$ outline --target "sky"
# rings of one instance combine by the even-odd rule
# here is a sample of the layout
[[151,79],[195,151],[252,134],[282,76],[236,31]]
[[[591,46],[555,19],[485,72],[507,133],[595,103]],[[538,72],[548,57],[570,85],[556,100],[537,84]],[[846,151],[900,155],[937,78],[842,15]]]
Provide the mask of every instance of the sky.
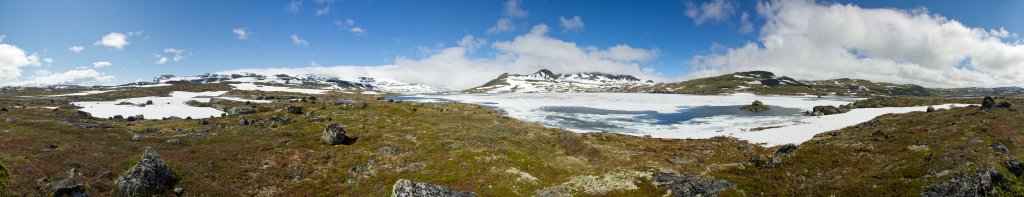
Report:
[[792,0],[758,1],[717,0],[702,1],[676,0],[628,1],[546,0],[457,0],[433,1],[350,0],[222,1],[165,1],[60,0],[54,1],[0,1],[0,86],[39,86],[60,84],[107,85],[151,80],[161,74],[186,75],[239,72],[301,74],[314,74],[345,78],[365,76],[464,89],[480,85],[504,72],[531,73],[543,68],[562,73],[599,72],[631,75],[664,83],[750,70],[765,70],[801,79],[855,78],[898,83],[910,83],[933,87],[978,87],[1021,86],[1024,82],[1024,47],[1018,32],[1024,32],[1024,1],[814,1]]

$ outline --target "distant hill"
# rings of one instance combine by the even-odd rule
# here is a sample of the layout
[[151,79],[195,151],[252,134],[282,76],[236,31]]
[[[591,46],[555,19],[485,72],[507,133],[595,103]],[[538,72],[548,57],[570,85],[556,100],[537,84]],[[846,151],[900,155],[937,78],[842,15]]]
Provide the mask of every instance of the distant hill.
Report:
[[750,71],[728,74],[714,77],[702,78],[679,82],[669,83],[661,83],[643,87],[638,87],[633,91],[642,92],[690,94],[724,94],[740,92],[748,92],[759,94],[799,95],[803,94],[812,95],[848,95],[853,96],[894,95],[930,96],[931,92],[926,88],[911,84],[897,84],[845,78],[839,79],[811,81],[798,80],[787,76],[776,76],[773,72],[761,71]]
[[557,74],[545,69],[543,69],[531,74],[526,75],[505,73],[490,81],[478,87],[465,90],[464,92],[473,93],[526,93],[549,92],[620,92],[637,87],[653,85],[653,81],[640,79],[630,75],[611,74],[594,72],[563,74]]

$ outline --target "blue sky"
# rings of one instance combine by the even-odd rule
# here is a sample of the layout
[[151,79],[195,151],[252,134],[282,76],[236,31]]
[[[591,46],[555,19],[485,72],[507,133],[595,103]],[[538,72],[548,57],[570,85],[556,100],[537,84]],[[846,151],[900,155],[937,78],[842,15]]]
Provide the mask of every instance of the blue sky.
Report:
[[[742,69],[757,69],[757,66],[710,62],[701,57],[730,57],[729,49],[739,49],[750,43],[761,45],[767,34],[761,29],[767,20],[785,20],[759,15],[758,2],[720,0],[706,1],[673,0],[669,1],[500,1],[455,0],[447,1],[391,1],[387,0],[313,1],[68,1],[0,1],[0,34],[5,36],[1,43],[15,46],[26,54],[53,61],[15,67],[22,73],[20,78],[7,80],[16,82],[67,71],[88,69],[117,79],[73,81],[85,84],[117,84],[150,79],[161,74],[187,75],[247,68],[294,68],[314,66],[376,66],[396,64],[396,59],[415,61],[427,59],[453,47],[468,35],[483,41],[483,46],[464,54],[464,58],[492,63],[511,52],[494,48],[495,42],[510,42],[531,32],[536,25],[545,24],[548,29],[542,37],[573,44],[586,51],[587,47],[610,51],[613,46],[624,45],[649,53],[650,57],[612,60],[617,64],[638,66],[634,74],[669,81]],[[1024,3],[1017,1],[975,3],[960,1],[855,1],[802,3],[811,6],[851,5],[861,9],[889,9],[911,14],[926,8],[927,15],[953,20],[968,28],[1003,30],[1012,34],[1023,31]],[[96,43],[111,32],[125,34],[129,43],[120,49]],[[571,19],[578,16],[583,25],[573,29],[564,28],[559,18]],[[900,81],[907,77],[895,72],[892,77],[876,79],[900,82],[932,83],[924,79]],[[505,17],[513,27],[506,31],[488,31]],[[779,12],[800,7],[798,3],[762,2],[783,5]],[[1019,78],[984,82],[988,85],[1001,85],[1018,82]],[[1016,49],[1015,36],[1004,36],[1002,44]],[[743,32],[743,14],[747,14],[753,31]],[[787,67],[767,66],[777,72],[787,74]],[[109,62],[113,66],[96,68],[94,62]],[[579,65],[580,69],[567,69],[563,71],[588,71],[587,65]],[[701,7],[716,3],[728,5],[723,11],[721,7]],[[815,70],[789,72],[799,77]],[[243,29],[247,34],[244,40],[233,29]],[[702,14],[718,12],[706,19],[699,21]],[[68,49],[79,45],[84,49],[77,53]],[[918,59],[898,59],[894,62],[918,61]],[[1007,65],[1004,69],[1019,69],[1018,65]],[[618,71],[595,67],[593,71]],[[935,82],[935,86],[960,86]],[[521,71],[525,69],[498,69],[502,71]],[[509,13],[510,2],[517,5]],[[987,70],[980,64],[975,70]],[[161,57],[167,58],[166,62],[158,63]],[[981,74],[994,75],[995,70]],[[412,81],[430,83],[427,79]],[[695,10],[697,15],[686,13]]]

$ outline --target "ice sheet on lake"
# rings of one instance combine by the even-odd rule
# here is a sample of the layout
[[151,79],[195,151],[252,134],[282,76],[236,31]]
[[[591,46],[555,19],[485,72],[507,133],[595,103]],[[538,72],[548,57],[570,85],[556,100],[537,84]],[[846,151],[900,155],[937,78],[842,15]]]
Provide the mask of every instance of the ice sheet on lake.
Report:
[[[73,102],[72,104],[83,108],[78,109],[89,113],[94,117],[105,118],[121,115],[125,117],[129,116],[142,115],[147,119],[159,119],[174,116],[182,118],[188,117],[197,118],[203,118],[213,116],[219,116],[225,112],[209,107],[196,107],[185,104],[188,100],[193,100],[201,102],[209,102],[210,97],[218,96],[226,93],[228,91],[192,92],[186,92],[177,91],[170,93],[170,97],[145,97],[122,99],[111,101],[95,101]],[[127,102],[135,104],[143,104],[149,101],[153,101],[153,105],[145,105],[143,108],[136,105],[116,105],[123,102]]]
[[82,96],[96,94],[104,93],[114,91],[116,90],[89,90],[91,91],[87,91],[75,93],[66,94],[56,95],[48,95],[48,97],[52,97],[69,96]]
[[[818,117],[803,116],[800,112],[808,110],[820,105],[843,105],[860,99],[844,97],[833,97],[817,98],[813,96],[762,96],[749,94],[715,95],[645,94],[637,93],[531,93],[527,94],[467,94],[415,95],[406,98],[411,101],[425,102],[450,101],[481,104],[498,108],[511,117],[552,127],[565,128],[579,132],[607,131],[639,136],[646,135],[661,138],[687,138],[700,139],[718,136],[730,136],[770,146],[788,143],[800,143],[808,140],[816,134],[857,124],[887,113],[904,113],[914,111],[924,111],[927,107],[885,108],[855,109],[847,113]],[[773,108],[775,114],[765,115],[752,112],[736,112],[740,106],[749,104],[756,99]],[[784,126],[760,131],[750,131],[753,127]],[[944,105],[935,108],[948,107]]]

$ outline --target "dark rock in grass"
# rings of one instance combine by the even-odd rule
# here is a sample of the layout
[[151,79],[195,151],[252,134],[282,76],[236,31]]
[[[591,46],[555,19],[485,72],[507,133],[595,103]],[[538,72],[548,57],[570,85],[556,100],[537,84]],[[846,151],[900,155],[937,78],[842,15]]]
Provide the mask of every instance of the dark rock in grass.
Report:
[[414,182],[406,179],[398,179],[392,188],[392,197],[474,197],[477,195],[472,192],[466,192],[454,191],[444,186],[425,183]]
[[344,126],[337,124],[331,123],[326,125],[323,133],[321,139],[325,144],[332,145],[342,144],[347,138],[346,134],[346,130]]
[[933,112],[937,110],[933,107],[931,106],[930,106],[928,108],[927,106],[926,112]]
[[78,184],[80,185],[76,185],[68,187],[64,187],[58,188],[54,191],[52,196],[57,197],[86,197],[90,196],[86,191],[86,190],[85,186]]
[[965,196],[993,196],[996,186],[1006,182],[1004,175],[991,166],[989,166],[977,170],[973,173],[965,173],[941,183],[929,187],[920,195],[923,197]]
[[254,108],[244,107],[232,107],[234,108],[231,108],[226,112],[230,115],[251,114],[259,112],[258,111],[258,110]]
[[380,148],[379,152],[382,154],[389,155],[397,153],[398,149],[392,146],[385,146],[381,148]]
[[199,121],[201,125],[208,125],[209,123],[210,122],[206,119],[200,119]]
[[1007,161],[1007,169],[1012,173],[1018,176],[1024,176],[1024,163],[1021,162],[1015,159],[1011,159]]
[[0,112],[8,112],[8,109],[6,108],[0,108]]
[[993,107],[995,107],[996,104],[993,97],[989,96],[987,96],[983,98],[983,103],[982,101],[981,109],[989,109]]
[[184,188],[178,187],[176,188],[174,188],[173,192],[174,192],[176,196],[183,196],[184,192],[185,192]]
[[111,118],[114,120],[121,120],[125,118],[121,115],[116,115]]
[[734,184],[724,180],[711,178],[702,178],[687,174],[677,174],[671,173],[657,172],[652,175],[652,180],[660,187],[668,189],[672,192],[670,196],[676,197],[705,196],[717,196],[718,193],[728,188],[732,188],[736,187]]
[[1008,102],[1001,102],[995,105],[997,106],[994,107],[1001,108],[1008,108],[1012,107],[1012,104]]
[[779,155],[780,156],[785,155],[789,155],[795,152],[796,152],[797,148],[798,148],[796,145],[792,144],[787,144],[780,146],[780,147],[775,153],[775,155]]
[[165,163],[157,152],[151,147],[146,147],[140,160],[130,169],[125,172],[114,181],[117,186],[119,196],[149,196],[165,194],[169,190],[177,183],[178,179],[173,170]]
[[292,114],[302,114],[303,108],[304,107],[298,106],[288,106],[287,109],[288,112]]
[[994,142],[989,146],[997,153],[1001,154],[1005,154],[1009,151],[1008,150],[1005,146],[1000,143],[996,142]]
[[135,121],[137,118],[134,116],[130,116],[125,119],[128,121]]

